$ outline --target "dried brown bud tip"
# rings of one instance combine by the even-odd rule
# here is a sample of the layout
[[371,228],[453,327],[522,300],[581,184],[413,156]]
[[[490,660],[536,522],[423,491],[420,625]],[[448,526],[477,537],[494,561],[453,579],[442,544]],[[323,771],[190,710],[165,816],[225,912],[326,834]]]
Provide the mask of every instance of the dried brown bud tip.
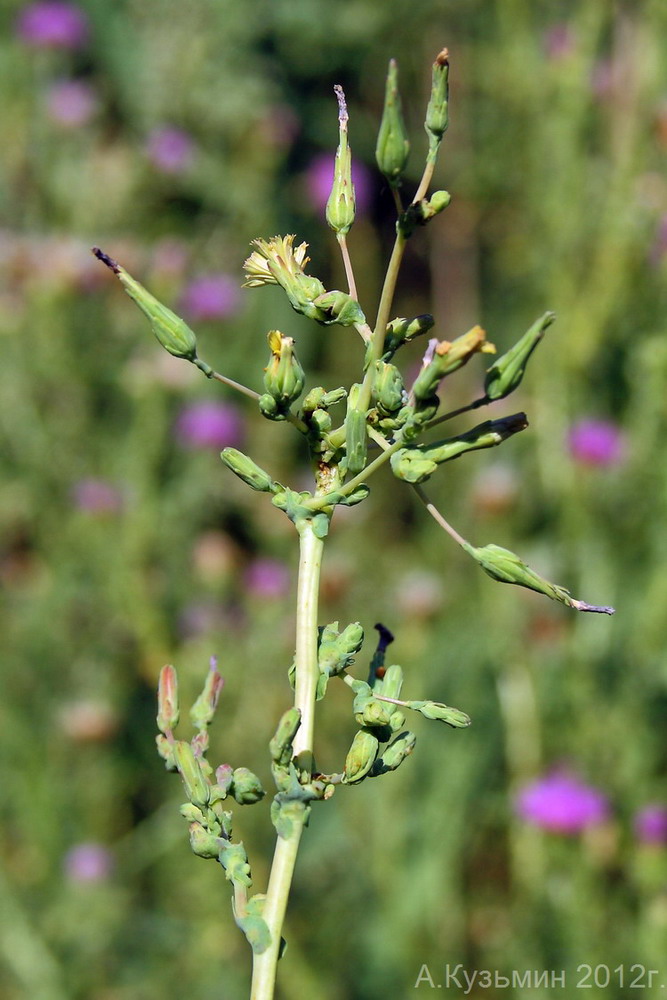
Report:
[[117,262],[97,247],[94,247],[90,249],[93,255],[113,271],[117,276],[120,272],[120,268]]

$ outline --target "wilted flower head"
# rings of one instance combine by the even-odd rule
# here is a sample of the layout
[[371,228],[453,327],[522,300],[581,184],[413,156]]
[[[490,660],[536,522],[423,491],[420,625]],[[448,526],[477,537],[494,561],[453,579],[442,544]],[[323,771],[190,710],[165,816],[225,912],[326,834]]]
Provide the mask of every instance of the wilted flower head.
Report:
[[206,400],[187,405],[179,414],[176,424],[176,433],[183,446],[194,449],[207,448],[219,450],[225,447],[235,447],[243,442],[243,421],[239,412],[232,404]]
[[210,274],[193,279],[185,288],[182,295],[182,309],[192,320],[199,321],[222,319],[233,314],[239,308],[240,296],[239,289],[235,281],[225,274]]
[[97,108],[98,102],[93,88],[81,80],[63,80],[53,84],[47,95],[47,106],[49,117],[54,121],[66,127],[73,128],[85,125],[93,116]]
[[[308,197],[313,207],[317,210],[324,211],[331,192],[334,178],[334,154],[324,153],[315,157],[305,172],[305,184]],[[355,191],[356,211],[357,216],[364,214],[368,209],[371,201],[372,179],[370,172],[365,165],[357,161],[353,161],[351,170],[353,183]]]
[[624,445],[622,433],[617,425],[609,421],[593,419],[584,419],[574,424],[569,433],[569,447],[572,457],[581,464],[593,466],[611,466],[617,464],[623,457]]
[[20,11],[16,24],[18,36],[26,43],[37,48],[55,48],[74,49],[82,46],[87,40],[89,31],[88,20],[84,12],[77,5],[59,0],[45,0],[29,4]]
[[305,254],[309,246],[305,241],[295,248],[292,246],[296,235],[290,234],[283,237],[276,236],[269,240],[256,239],[251,242],[256,248],[246,260],[243,266],[247,276],[244,287],[260,287],[266,284],[282,284],[278,277],[284,273],[293,276],[302,274],[310,258]]
[[111,483],[105,480],[91,477],[79,481],[72,490],[72,498],[75,506],[80,510],[97,514],[117,513],[123,506],[123,496],[120,490]]
[[64,870],[67,877],[71,882],[82,883],[88,883],[105,881],[111,874],[113,867],[113,859],[109,850],[101,844],[90,842],[85,842],[76,845],[67,852],[64,859]]
[[276,598],[284,595],[289,586],[290,574],[288,567],[283,563],[273,559],[259,558],[250,563],[245,573],[245,581],[247,589],[253,596],[263,598]]
[[563,772],[555,772],[545,777],[539,779],[522,789],[516,800],[516,810],[519,816],[530,823],[550,832],[573,835],[580,832],[589,826],[603,822],[609,816],[609,806],[606,797],[598,790],[585,784],[576,776]]
[[667,843],[667,807],[659,804],[650,804],[637,812],[634,819],[634,828],[637,838],[642,842],[648,844],[662,844]]
[[165,126],[153,130],[148,137],[147,152],[152,164],[160,171],[167,174],[174,174],[181,173],[189,167],[192,161],[194,153],[194,144],[190,134],[176,127]]

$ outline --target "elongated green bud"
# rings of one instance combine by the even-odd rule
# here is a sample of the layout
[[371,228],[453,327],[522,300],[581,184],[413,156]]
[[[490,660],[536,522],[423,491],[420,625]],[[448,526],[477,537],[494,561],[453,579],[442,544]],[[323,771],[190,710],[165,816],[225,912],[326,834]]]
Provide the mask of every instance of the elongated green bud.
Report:
[[547,312],[535,322],[512,348],[504,354],[488,369],[484,385],[487,400],[496,400],[504,398],[517,388],[523,378],[528,360],[544,335],[545,331],[555,321],[555,313]]
[[272,396],[280,410],[286,410],[302,393],[305,381],[304,372],[296,356],[293,338],[283,335],[279,330],[271,330],[267,338],[271,352],[271,356],[264,375],[264,384],[268,394]]
[[224,680],[218,671],[216,658],[211,656],[210,668],[205,681],[203,689],[190,710],[190,717],[192,722],[197,728],[202,729],[208,726],[213,718],[224,683]]
[[374,689],[377,693],[390,698],[399,699],[403,683],[403,670],[401,666],[397,664],[392,664],[387,667],[381,680],[377,682]]
[[528,566],[514,553],[492,543],[478,549],[466,543],[462,546],[475,559],[488,575],[498,582],[513,584],[533,590],[579,611],[608,614],[614,614],[614,609],[607,606],[592,606],[572,598],[568,590],[544,579]]
[[351,172],[351,153],[348,143],[348,115],[344,92],[340,85],[335,85],[334,90],[339,104],[339,142],[335,159],[333,186],[326,207],[326,218],[329,225],[339,236],[345,236],[349,231],[354,221],[355,215],[355,195]]
[[261,800],[266,793],[262,787],[259,778],[247,768],[241,767],[235,769],[233,773],[233,781],[231,789],[231,793],[236,801],[240,804],[253,804]]
[[177,726],[179,716],[178,693],[178,682],[175,668],[170,665],[164,665],[160,672],[158,690],[158,708],[157,723],[159,731],[166,735]]
[[365,730],[359,730],[356,734],[346,758],[343,775],[343,781],[349,784],[360,781],[368,774],[376,759],[379,747],[379,742],[376,736]]
[[413,386],[413,394],[417,400],[425,400],[433,394],[441,379],[457,370],[468,362],[473,355],[478,352],[487,353],[495,353],[495,346],[486,340],[486,332],[477,324],[470,330],[453,341],[444,341],[437,343],[434,349],[433,356],[429,363],[423,368]]
[[412,446],[397,452],[390,459],[392,470],[398,478],[410,483],[421,483],[428,479],[440,464],[457,458],[469,451],[478,450],[496,446],[514,434],[526,428],[528,424],[525,413],[519,413],[496,420],[486,421],[458,437],[428,445]]
[[376,761],[371,776],[375,776],[388,771],[396,770],[405,759],[413,752],[416,742],[416,735],[409,731],[402,733],[390,744],[384,750],[381,755]]
[[457,709],[444,704],[431,701],[410,701],[406,703],[406,707],[419,712],[426,718],[431,720],[442,721],[454,728],[465,728],[469,726],[471,722],[470,717],[465,713]]
[[301,711],[295,707],[286,711],[281,718],[275,733],[269,744],[271,759],[280,766],[287,767],[292,759],[292,744],[301,721]]
[[269,475],[250,458],[234,448],[225,448],[221,453],[221,458],[224,464],[250,487],[257,491],[274,493],[281,487],[273,481]]
[[402,176],[409,154],[409,143],[403,118],[400,95],[398,89],[398,72],[396,60],[390,59],[386,84],[384,108],[376,148],[376,161],[381,172],[387,179],[390,185],[395,188],[400,186]]
[[407,400],[407,395],[401,374],[397,367],[380,359],[374,364],[375,370],[372,398],[381,415],[388,415],[394,413],[402,407]]
[[[195,334],[183,320],[160,302],[115,261],[96,246],[92,251],[95,256],[116,274],[127,293],[145,314],[149,320],[154,334],[161,345],[172,355],[193,362],[197,359],[196,340]],[[203,362],[199,364],[202,370],[212,371]]]
[[366,465],[367,446],[366,423],[366,413],[356,408],[357,402],[361,388],[360,383],[356,383],[351,387],[348,399],[348,408],[345,422],[346,442],[347,469],[348,473],[355,475],[362,471]]
[[199,761],[194,755],[192,748],[189,743],[182,741],[175,741],[173,749],[175,763],[182,778],[188,797],[192,803],[200,808],[204,807],[209,803],[210,787],[203,774]]
[[439,144],[448,126],[448,91],[449,57],[448,49],[444,48],[437,56],[432,68],[432,81],[431,92],[424,125],[430,140],[431,146]]

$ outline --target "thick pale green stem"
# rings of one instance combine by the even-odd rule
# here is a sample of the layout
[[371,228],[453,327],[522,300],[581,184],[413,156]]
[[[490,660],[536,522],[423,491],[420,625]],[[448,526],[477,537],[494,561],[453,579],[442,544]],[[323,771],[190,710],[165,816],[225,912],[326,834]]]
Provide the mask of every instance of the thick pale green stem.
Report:
[[[312,532],[311,522],[307,521],[300,528],[300,555],[297,590],[295,704],[301,713],[301,723],[294,740],[293,749],[301,770],[312,771],[313,753],[314,714],[318,675],[317,640],[319,582],[324,542]],[[254,955],[251,1000],[273,1000],[282,928],[304,824],[294,822],[291,836],[287,838],[278,835],[270,876],[263,916],[271,934],[271,943],[264,953]]]

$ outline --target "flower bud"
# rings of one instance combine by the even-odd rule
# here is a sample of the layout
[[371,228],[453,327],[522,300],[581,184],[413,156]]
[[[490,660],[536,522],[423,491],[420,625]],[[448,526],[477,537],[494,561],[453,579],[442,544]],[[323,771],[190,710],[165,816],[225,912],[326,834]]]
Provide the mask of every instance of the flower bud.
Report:
[[434,317],[428,314],[424,314],[410,319],[400,317],[392,320],[387,325],[383,349],[385,360],[393,355],[400,346],[411,341],[432,328],[434,324]]
[[314,318],[325,325],[337,324],[347,327],[365,323],[365,316],[357,300],[343,291],[335,290],[329,292],[325,292],[314,299],[314,305],[323,315]]
[[556,315],[552,312],[547,312],[532,325],[514,346],[497,360],[487,372],[484,386],[487,400],[496,400],[504,398],[517,388],[523,378],[528,360],[549,326],[553,323]]
[[233,773],[233,781],[231,789],[231,793],[236,801],[240,804],[253,804],[261,800],[266,793],[262,787],[259,778],[247,768],[241,767],[235,769]]
[[188,797],[193,804],[201,808],[205,807],[209,803],[210,787],[203,774],[199,760],[195,757],[191,745],[184,741],[175,741],[173,749],[175,763],[182,778]]
[[394,710],[393,704],[383,702],[373,697],[367,697],[361,701],[357,711],[354,713],[356,722],[361,726],[366,726],[372,728],[388,726]]
[[386,747],[381,755],[377,760],[373,769],[373,775],[395,770],[413,751],[416,741],[416,735],[409,730],[399,735],[390,745]]
[[177,770],[173,752],[173,741],[168,740],[166,736],[160,733],[156,737],[156,743],[158,754],[165,762],[165,768],[170,771]]
[[432,68],[432,86],[424,125],[428,135],[431,146],[439,144],[448,126],[448,97],[449,53],[445,47],[437,56]]
[[157,725],[161,733],[168,734],[176,727],[179,718],[178,689],[177,673],[174,667],[170,665],[164,665],[160,672],[158,690],[158,706]]
[[191,850],[198,856],[207,859],[217,859],[223,845],[220,839],[215,836],[208,831],[198,822],[192,822],[189,827],[189,835]]
[[468,332],[457,338],[453,342],[443,341],[435,346],[433,357],[420,373],[415,382],[412,390],[416,400],[424,400],[433,394],[442,378],[452,373],[469,361],[473,354],[478,352],[487,353],[495,353],[495,346],[486,341],[486,332],[477,325]]
[[396,188],[400,186],[402,176],[409,154],[409,143],[403,118],[397,78],[398,74],[396,60],[390,60],[386,83],[384,108],[376,148],[376,161],[381,172],[387,179],[390,185]]
[[356,383],[351,387],[348,399],[348,406],[345,424],[347,468],[348,473],[355,475],[364,469],[366,462],[367,448],[366,425],[366,413],[356,408],[357,402],[361,388],[360,383]]
[[355,736],[345,762],[343,777],[343,781],[349,784],[360,781],[368,774],[376,759],[379,747],[379,740],[371,733],[362,729],[357,732]]
[[189,822],[202,822],[204,819],[204,815],[201,810],[190,802],[188,802],[181,805],[179,809],[180,814]]
[[348,114],[343,89],[337,84],[334,88],[339,103],[339,143],[335,157],[334,176],[332,188],[326,207],[326,218],[329,225],[339,236],[345,236],[349,231],[354,221],[355,215],[355,195],[351,172],[351,153],[348,143]]
[[484,571],[496,581],[521,586],[535,591],[577,610],[596,613],[613,614],[615,609],[607,606],[592,606],[572,598],[568,590],[544,579],[528,566],[514,553],[492,543],[478,549],[466,543],[462,546],[477,561]]
[[219,855],[219,860],[226,874],[226,878],[233,883],[238,883],[248,888],[252,886],[247,853],[242,842],[232,843],[222,843]]
[[381,415],[388,415],[396,412],[408,400],[400,370],[395,366],[384,361],[380,360],[374,363],[375,373],[372,398]]
[[300,396],[303,390],[305,379],[304,372],[294,352],[294,342],[293,338],[285,336],[277,330],[271,330],[267,338],[271,354],[270,362],[265,369],[264,384],[268,394],[275,400],[278,410],[285,411],[289,408],[290,404]]
[[470,717],[465,713],[459,710],[440,703],[429,701],[415,701],[406,703],[408,707],[420,712],[425,718],[444,722],[454,728],[464,728],[469,726],[471,722]]
[[300,725],[301,719],[301,711],[295,707],[286,711],[281,718],[275,733],[269,744],[271,759],[277,764],[287,768],[292,758],[292,746],[294,737]]
[[250,487],[258,491],[275,493],[279,487],[266,472],[247,456],[235,448],[225,448],[221,453],[221,458],[224,464]]
[[458,437],[428,445],[414,446],[399,450],[390,459],[393,472],[398,478],[410,483],[420,483],[429,478],[440,464],[452,460],[469,451],[478,450],[495,446],[528,426],[528,422],[524,413],[519,413],[504,418],[486,421]]
[[399,699],[403,683],[403,670],[401,666],[397,664],[392,664],[387,667],[381,680],[376,683],[374,689],[377,693],[389,698]]
[[223,686],[224,680],[217,670],[217,660],[212,657],[210,668],[202,691],[194,703],[190,711],[190,717],[192,722],[197,728],[202,729],[209,725],[213,718]]
[[160,302],[115,261],[98,248],[93,248],[93,254],[114,272],[118,277],[125,290],[149,319],[154,334],[161,345],[172,355],[194,362],[197,357],[195,334],[183,320]]

